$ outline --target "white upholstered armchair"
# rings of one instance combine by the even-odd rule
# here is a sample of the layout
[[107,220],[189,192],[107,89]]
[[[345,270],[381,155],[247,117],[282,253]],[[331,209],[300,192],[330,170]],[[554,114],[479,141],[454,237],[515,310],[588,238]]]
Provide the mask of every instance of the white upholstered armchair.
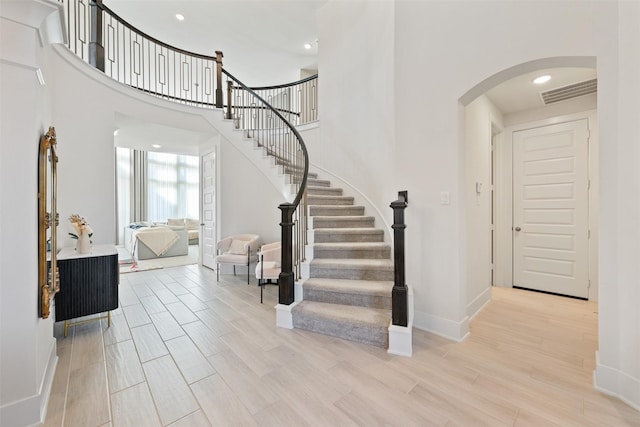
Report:
[[234,276],[236,273],[236,265],[247,266],[247,284],[249,284],[250,270],[250,266],[251,262],[255,261],[257,252],[260,245],[260,239],[259,235],[253,234],[237,234],[225,238],[217,242],[217,254],[216,258],[217,270],[217,279],[219,282],[220,266],[224,264],[229,264],[233,265]]

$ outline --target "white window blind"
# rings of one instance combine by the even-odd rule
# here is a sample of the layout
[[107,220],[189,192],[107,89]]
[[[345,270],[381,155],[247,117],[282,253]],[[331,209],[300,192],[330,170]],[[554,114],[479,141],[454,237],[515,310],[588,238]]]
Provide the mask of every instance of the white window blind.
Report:
[[146,182],[147,204],[146,209],[148,221],[164,222],[169,218],[199,218],[199,158],[195,156],[178,155],[166,153],[147,152],[147,178]]

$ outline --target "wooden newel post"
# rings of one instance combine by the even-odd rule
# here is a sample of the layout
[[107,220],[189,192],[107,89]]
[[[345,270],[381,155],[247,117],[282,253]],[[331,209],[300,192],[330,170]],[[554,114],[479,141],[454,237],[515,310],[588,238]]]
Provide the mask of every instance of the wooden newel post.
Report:
[[102,0],[90,0],[90,15],[89,38],[89,64],[103,72],[105,71],[105,62],[103,38]]
[[216,89],[215,104],[216,108],[223,108],[223,99],[222,76],[222,68],[223,64],[222,63],[223,53],[220,51],[216,51],[216,65],[217,63],[216,70]]
[[293,234],[292,232],[294,223],[293,216],[296,206],[290,203],[283,203],[278,206],[282,213],[280,227],[281,225],[281,272],[279,276],[279,304],[286,305],[291,305],[294,301],[294,285],[295,279],[293,269]]
[[394,213],[394,223],[392,226],[394,233],[394,286],[392,292],[392,324],[406,327],[408,324],[408,313],[407,306],[408,290],[405,277],[405,237],[404,210],[407,206],[408,202],[408,195],[407,191],[402,191],[398,193],[399,198],[390,205]]
[[232,111],[232,99],[233,95],[232,94],[233,82],[229,79],[227,82],[227,112],[225,116],[226,119],[231,119],[233,118]]

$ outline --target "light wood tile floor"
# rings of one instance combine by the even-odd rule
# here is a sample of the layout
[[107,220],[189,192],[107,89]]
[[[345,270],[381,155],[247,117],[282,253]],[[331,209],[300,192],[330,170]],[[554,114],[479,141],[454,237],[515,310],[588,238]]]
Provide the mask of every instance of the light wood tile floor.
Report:
[[62,337],[62,324],[56,324],[59,360],[47,414],[45,426],[234,426],[238,425],[301,426],[640,426],[640,413],[616,399],[605,396],[591,387],[597,338],[597,304],[518,290],[494,288],[492,301],[471,323],[471,337],[460,344],[414,329],[414,356],[409,358],[388,355],[384,350],[299,330],[277,329],[275,323],[276,286],[265,287],[265,304],[260,304],[257,284],[245,285],[246,276],[223,275],[218,284],[213,271],[193,265],[120,275],[120,308],[112,313],[112,325],[108,329],[104,320],[70,328],[69,337]]

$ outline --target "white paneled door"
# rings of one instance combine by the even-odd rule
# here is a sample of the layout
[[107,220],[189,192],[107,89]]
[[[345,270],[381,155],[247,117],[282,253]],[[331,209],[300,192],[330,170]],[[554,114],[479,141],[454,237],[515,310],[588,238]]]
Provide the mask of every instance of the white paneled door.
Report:
[[202,175],[201,179],[202,185],[202,224],[201,229],[202,241],[201,245],[202,251],[202,265],[215,270],[216,240],[216,156],[215,151],[202,156]]
[[513,286],[584,298],[588,297],[589,278],[588,273],[588,184],[588,120],[585,119],[513,132]]

